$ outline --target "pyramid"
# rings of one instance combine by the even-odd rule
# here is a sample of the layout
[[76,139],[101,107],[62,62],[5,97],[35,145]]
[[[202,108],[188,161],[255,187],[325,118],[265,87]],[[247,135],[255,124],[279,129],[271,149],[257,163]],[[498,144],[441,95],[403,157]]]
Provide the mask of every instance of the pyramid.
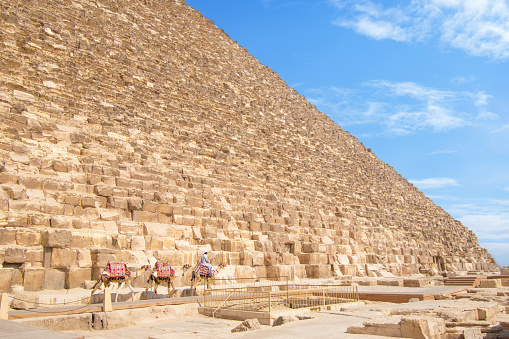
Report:
[[175,266],[195,263],[206,249],[214,265],[224,262],[233,278],[287,276],[293,279],[357,276],[409,275],[431,270],[438,272],[496,269],[496,263],[468,229],[435,204],[398,173],[289,86],[280,77],[184,1],[154,0],[58,0],[40,1],[13,0],[1,2],[0,39],[0,292],[22,284],[26,290],[82,287],[85,280],[96,279],[108,261],[123,261],[131,265],[141,265],[151,256]]

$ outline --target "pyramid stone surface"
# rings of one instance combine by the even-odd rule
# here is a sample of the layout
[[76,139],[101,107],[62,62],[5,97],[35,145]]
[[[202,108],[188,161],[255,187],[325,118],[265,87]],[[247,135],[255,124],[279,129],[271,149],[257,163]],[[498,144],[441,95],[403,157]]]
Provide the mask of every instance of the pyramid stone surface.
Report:
[[274,71],[264,66],[205,17],[182,1],[156,0],[115,1],[111,0],[10,0],[1,2],[0,31],[0,242],[0,290],[8,290],[15,285],[24,285],[26,290],[81,287],[84,281],[96,278],[108,260],[123,260],[131,265],[144,264],[150,255],[175,265],[194,264],[204,250],[212,251],[213,264],[225,263],[235,277],[287,275],[293,278],[380,274],[383,270],[398,275],[419,273],[419,269],[435,267],[439,271],[489,270],[495,266],[493,259],[478,243],[475,235],[428,198],[285,83]]

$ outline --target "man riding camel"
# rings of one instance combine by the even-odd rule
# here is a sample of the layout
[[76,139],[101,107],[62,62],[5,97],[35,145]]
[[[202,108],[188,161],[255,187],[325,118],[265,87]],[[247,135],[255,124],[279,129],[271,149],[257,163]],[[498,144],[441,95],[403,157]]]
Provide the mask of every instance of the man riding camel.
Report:
[[205,251],[203,255],[201,256],[200,263],[209,268],[209,271],[212,272],[212,264],[211,266],[210,261],[207,256],[208,252],[209,251]]

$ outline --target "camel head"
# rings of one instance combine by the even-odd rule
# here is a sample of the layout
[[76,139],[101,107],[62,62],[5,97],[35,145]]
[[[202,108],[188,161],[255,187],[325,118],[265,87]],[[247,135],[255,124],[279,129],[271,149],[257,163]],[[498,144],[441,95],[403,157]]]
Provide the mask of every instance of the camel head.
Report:
[[218,266],[218,270],[225,268],[227,266],[223,263],[220,263]]
[[190,264],[186,264],[184,265],[183,265],[182,269],[183,271],[182,276],[184,276],[185,272],[192,267],[191,266]]

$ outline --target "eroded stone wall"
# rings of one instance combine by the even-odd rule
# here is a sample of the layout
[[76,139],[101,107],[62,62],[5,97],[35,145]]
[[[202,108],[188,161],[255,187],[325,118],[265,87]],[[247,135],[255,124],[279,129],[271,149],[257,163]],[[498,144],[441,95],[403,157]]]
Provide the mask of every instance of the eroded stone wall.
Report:
[[107,260],[123,260],[131,265],[145,264],[150,255],[175,265],[194,264],[203,250],[212,251],[213,264],[226,263],[234,276],[328,277],[338,275],[414,274],[424,267],[440,270],[476,270],[493,268],[493,260],[477,242],[475,235],[455,220],[311,104],[212,23],[182,1],[147,0],[143,1],[10,0],[1,2],[0,31],[0,258],[0,291],[22,284],[28,290],[77,287],[97,276]]

